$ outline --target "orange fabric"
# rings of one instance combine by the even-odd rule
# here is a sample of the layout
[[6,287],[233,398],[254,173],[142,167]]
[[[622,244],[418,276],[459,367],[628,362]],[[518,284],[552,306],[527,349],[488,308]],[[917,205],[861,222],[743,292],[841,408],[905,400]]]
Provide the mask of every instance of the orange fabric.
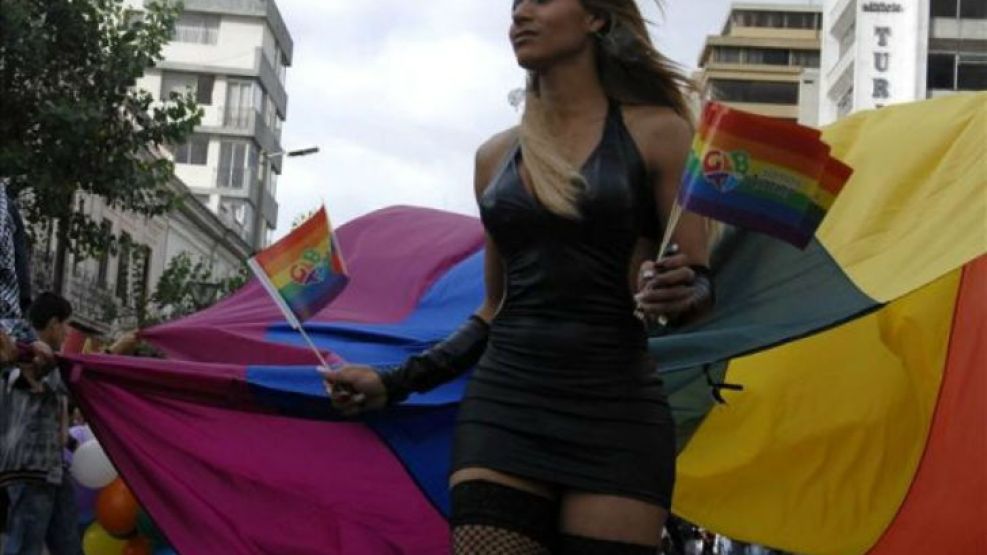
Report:
[[945,375],[925,452],[913,482],[898,515],[871,551],[870,555],[898,555],[906,553],[935,553],[964,554],[987,553],[987,256],[983,256],[966,266],[958,299]]

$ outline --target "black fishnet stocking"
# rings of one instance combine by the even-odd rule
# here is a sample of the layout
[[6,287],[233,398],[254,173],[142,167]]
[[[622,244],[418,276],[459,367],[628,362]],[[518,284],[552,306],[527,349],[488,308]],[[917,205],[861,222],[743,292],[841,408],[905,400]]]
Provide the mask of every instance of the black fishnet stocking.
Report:
[[547,547],[535,540],[522,534],[493,526],[468,524],[454,527],[452,532],[453,538],[453,555],[547,555],[551,553]]

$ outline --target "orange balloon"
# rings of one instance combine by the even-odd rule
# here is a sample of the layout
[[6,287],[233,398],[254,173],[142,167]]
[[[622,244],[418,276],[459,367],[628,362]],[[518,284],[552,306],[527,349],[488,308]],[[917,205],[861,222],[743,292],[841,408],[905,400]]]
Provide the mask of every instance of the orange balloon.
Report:
[[122,551],[121,555],[152,555],[153,551],[151,542],[147,537],[139,536],[129,540]]
[[125,537],[133,533],[136,528],[136,522],[139,506],[137,501],[121,478],[118,478],[99,492],[96,501],[96,516],[99,523],[107,532],[116,537]]

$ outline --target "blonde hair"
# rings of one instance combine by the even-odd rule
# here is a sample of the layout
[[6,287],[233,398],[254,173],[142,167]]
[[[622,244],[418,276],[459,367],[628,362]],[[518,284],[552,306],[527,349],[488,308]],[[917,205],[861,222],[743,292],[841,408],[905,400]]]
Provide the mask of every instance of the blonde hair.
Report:
[[[695,90],[694,85],[675,64],[656,50],[649,36],[646,23],[634,0],[581,0],[585,9],[606,19],[608,24],[596,38],[596,64],[601,83],[608,98],[622,104],[641,105],[655,104],[669,107],[683,117],[691,119],[684,91]],[[559,147],[557,129],[539,94],[538,77],[533,71],[529,77],[519,134],[522,156],[531,182],[532,194],[548,210],[560,216],[576,219],[580,217],[578,204],[585,182],[575,162],[566,157]]]

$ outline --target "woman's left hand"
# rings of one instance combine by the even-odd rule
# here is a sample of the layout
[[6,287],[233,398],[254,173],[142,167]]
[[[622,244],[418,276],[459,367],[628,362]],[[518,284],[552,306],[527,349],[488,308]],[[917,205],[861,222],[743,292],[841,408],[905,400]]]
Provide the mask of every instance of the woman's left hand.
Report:
[[638,292],[635,296],[638,312],[648,321],[656,321],[663,317],[670,321],[676,322],[700,314],[712,305],[712,286],[707,277],[699,274],[696,270],[689,266],[687,258],[684,254],[674,254],[663,259],[659,262],[647,261],[643,263],[639,272]]

